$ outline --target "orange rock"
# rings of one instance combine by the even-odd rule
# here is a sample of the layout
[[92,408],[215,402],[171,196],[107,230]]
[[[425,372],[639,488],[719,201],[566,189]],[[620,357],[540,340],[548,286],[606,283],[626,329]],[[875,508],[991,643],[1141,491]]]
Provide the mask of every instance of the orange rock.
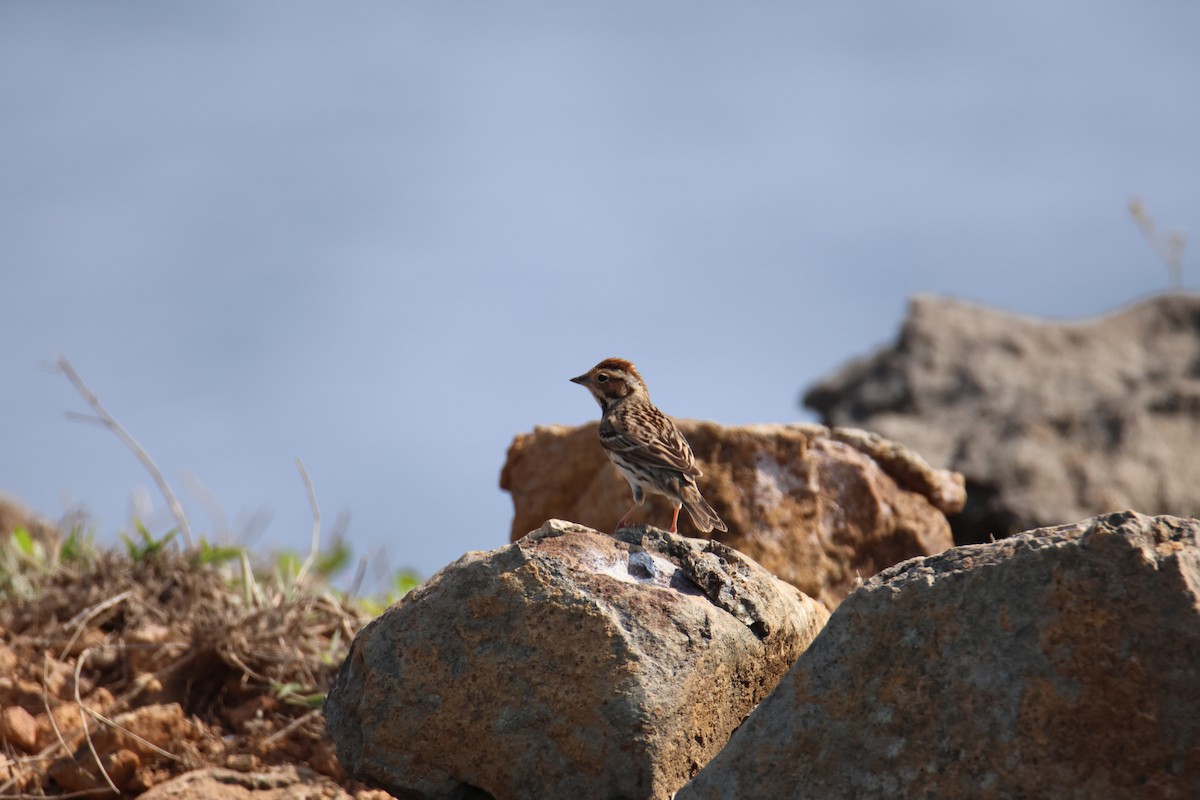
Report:
[[113,753],[106,766],[109,777],[118,787],[129,787],[141,763],[141,759],[136,752],[130,749],[121,749]]
[[107,713],[115,702],[115,698],[107,687],[100,686],[91,691],[84,699],[88,707],[100,713]]
[[318,772],[336,780],[345,779],[346,774],[336,756],[336,749],[331,740],[322,740],[315,745],[308,760],[312,767]]
[[[37,716],[38,733],[37,738],[37,749],[41,749],[57,741],[60,733],[70,743],[81,729],[82,723],[78,707],[73,703],[59,703],[52,705],[53,725],[50,716],[44,712]],[[57,724],[58,732],[54,731]]]
[[[730,528],[716,538],[742,552],[809,595],[833,608],[862,579],[907,558],[938,553],[953,545],[946,515],[961,509],[966,497],[959,474],[930,468],[918,455],[895,443],[863,431],[802,424],[782,425],[721,426],[710,422],[679,420],[678,425],[692,446],[705,475],[698,482],[703,493]],[[629,489],[600,449],[596,422],[577,427],[549,426],[515,437],[499,482],[513,496],[514,516],[510,536],[514,541],[551,518],[567,519],[608,532],[632,503]],[[671,519],[670,507],[660,498],[652,497],[634,519],[665,527]],[[679,531],[686,536],[699,536],[684,513]]]
[[[45,687],[53,697],[64,700],[74,700],[74,664],[65,663],[51,658],[45,662],[43,673],[43,681]],[[41,705],[42,686],[34,682],[39,699],[39,705]]]
[[[155,762],[164,757],[155,748],[177,754],[182,743],[196,740],[202,732],[185,716],[179,704],[157,704],[142,707],[118,716],[112,721],[119,727],[113,728],[103,725],[92,728],[91,741],[107,774],[119,788],[126,789],[139,782],[136,776],[143,767],[152,768]],[[59,786],[74,791],[83,791],[108,786],[88,745],[80,741],[73,754],[58,759],[50,766],[49,775]]]
[[0,739],[12,744],[28,753],[36,752],[37,738],[37,722],[31,714],[20,706],[11,706],[0,710]]
[[97,765],[96,759],[88,752],[79,753],[78,761],[70,758],[61,758],[52,763],[49,770],[49,776],[57,786],[71,792],[89,792],[107,787],[110,779],[118,789],[124,789],[140,762],[136,754],[126,748],[112,752],[100,754],[100,762],[103,766],[103,773]]
[[[195,740],[201,732],[184,714],[180,704],[171,703],[145,706],[116,717],[114,721],[120,726],[119,730],[109,732],[119,741],[141,754],[150,754],[154,750],[146,742],[168,751],[174,751],[182,741]],[[131,738],[127,733],[139,738]]]

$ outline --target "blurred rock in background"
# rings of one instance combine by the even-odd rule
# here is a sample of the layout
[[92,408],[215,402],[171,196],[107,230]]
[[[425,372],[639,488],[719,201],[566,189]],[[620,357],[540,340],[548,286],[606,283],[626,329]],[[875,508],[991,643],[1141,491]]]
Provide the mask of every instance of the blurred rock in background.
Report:
[[1194,515],[1200,508],[1200,295],[1182,293],[1157,296],[1102,317],[1078,321],[1053,321],[1020,316],[940,296],[915,297],[896,343],[849,364],[811,388],[802,400],[828,424],[860,426],[907,445],[935,466],[958,471],[966,478],[967,500],[963,513],[951,518],[956,543],[969,543],[1128,508],[1151,514]]

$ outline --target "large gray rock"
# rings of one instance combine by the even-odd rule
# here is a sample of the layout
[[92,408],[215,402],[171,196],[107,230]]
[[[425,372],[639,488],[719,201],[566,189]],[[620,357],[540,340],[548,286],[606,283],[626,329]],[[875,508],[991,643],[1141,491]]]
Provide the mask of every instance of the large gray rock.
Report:
[[489,552],[468,554],[421,585],[358,634],[325,702],[327,724],[343,765],[353,776],[403,797],[454,798],[667,798],[717,752],[755,704],[765,696],[813,638],[828,615],[824,608],[742,555],[719,543],[679,537],[648,527],[627,528],[614,537],[554,519],[515,543]]
[[869,581],[840,605],[819,637],[713,761],[677,795],[680,800],[914,797],[1031,798],[1195,798],[1200,790],[1200,522],[1126,512],[1067,526],[1025,533],[991,544],[966,546],[892,567]]
[[957,543],[977,542],[1036,527],[1058,524],[1125,508],[1189,517],[1200,510],[1200,296],[1175,294],[1156,297],[1101,318],[1076,322],[1050,321],[1024,317],[945,298],[926,296],[914,298],[896,344],[848,365],[810,389],[803,399],[829,424],[865,427],[913,448],[935,466],[959,471],[966,477],[968,500],[963,513],[950,519]]

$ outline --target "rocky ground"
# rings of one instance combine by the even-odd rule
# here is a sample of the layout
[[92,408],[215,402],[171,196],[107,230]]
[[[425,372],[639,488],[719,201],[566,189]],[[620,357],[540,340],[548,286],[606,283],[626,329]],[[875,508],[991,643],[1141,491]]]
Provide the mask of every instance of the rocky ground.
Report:
[[319,709],[320,700],[363,619],[359,613],[316,585],[299,582],[287,588],[274,581],[241,581],[237,571],[198,563],[202,555],[168,548],[133,555],[113,552],[74,553],[60,545],[49,558],[41,541],[24,553],[7,531],[5,537],[0,637],[0,797],[237,797],[288,792],[287,796],[387,798],[349,779],[338,763]]

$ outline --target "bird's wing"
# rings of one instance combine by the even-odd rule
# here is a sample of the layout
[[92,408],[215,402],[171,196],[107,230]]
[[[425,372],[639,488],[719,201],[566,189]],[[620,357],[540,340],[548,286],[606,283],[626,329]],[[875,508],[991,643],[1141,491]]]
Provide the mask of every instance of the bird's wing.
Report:
[[607,419],[600,425],[600,437],[602,445],[608,450],[621,454],[625,459],[652,467],[675,469],[694,478],[702,475],[689,445],[674,423],[654,407],[633,407],[623,414],[614,414],[611,419]]

